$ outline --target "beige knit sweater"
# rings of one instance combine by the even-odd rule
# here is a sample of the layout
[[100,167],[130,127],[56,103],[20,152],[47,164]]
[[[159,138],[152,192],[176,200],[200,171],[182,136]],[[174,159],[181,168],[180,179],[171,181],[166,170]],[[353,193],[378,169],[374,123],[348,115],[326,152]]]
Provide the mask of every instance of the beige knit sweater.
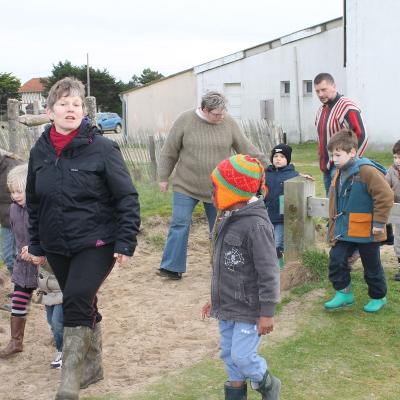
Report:
[[205,202],[211,202],[211,186],[210,174],[219,162],[235,153],[248,154],[259,159],[265,166],[267,162],[266,157],[246,138],[233,118],[226,114],[221,124],[211,124],[201,118],[196,114],[196,110],[189,110],[180,115],[174,123],[161,151],[159,169],[159,182],[167,181],[175,166],[176,168],[173,178],[173,190]]

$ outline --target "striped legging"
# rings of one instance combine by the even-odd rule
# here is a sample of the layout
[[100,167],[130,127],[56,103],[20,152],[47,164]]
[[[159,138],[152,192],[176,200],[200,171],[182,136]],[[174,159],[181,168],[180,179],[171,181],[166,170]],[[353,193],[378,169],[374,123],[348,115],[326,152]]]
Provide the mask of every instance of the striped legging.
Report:
[[12,308],[11,312],[12,316],[17,317],[22,317],[20,318],[26,317],[31,298],[32,296],[33,288],[29,288],[18,286],[20,285],[14,285],[14,291],[12,295]]

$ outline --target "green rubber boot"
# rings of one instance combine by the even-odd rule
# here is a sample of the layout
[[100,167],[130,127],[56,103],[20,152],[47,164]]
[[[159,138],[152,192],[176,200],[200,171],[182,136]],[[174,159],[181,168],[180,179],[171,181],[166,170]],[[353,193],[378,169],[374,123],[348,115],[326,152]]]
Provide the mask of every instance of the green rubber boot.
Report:
[[259,382],[258,387],[254,389],[259,392],[262,396],[262,400],[279,400],[280,396],[281,386],[281,381],[276,377],[269,373],[269,371],[267,370],[261,382]]
[[341,290],[337,291],[336,292],[335,296],[330,300],[326,302],[325,302],[324,306],[326,310],[334,310],[339,309],[343,307],[350,306],[354,303],[354,300],[353,295],[351,289],[346,288],[346,289]]
[[373,313],[377,312],[381,309],[387,304],[387,300],[386,297],[384,297],[380,299],[370,299],[370,300],[363,308],[365,312]]
[[233,387],[231,386],[229,381],[226,381],[224,385],[225,400],[247,400],[247,386],[246,382],[242,387]]

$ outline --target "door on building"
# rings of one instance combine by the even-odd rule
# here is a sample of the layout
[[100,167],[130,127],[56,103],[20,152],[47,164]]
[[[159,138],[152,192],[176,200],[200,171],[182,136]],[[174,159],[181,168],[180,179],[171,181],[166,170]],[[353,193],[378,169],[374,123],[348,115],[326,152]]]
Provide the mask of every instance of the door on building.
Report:
[[241,107],[242,103],[241,92],[241,83],[224,83],[224,94],[228,101],[227,110],[230,115],[231,116],[236,119],[241,119]]

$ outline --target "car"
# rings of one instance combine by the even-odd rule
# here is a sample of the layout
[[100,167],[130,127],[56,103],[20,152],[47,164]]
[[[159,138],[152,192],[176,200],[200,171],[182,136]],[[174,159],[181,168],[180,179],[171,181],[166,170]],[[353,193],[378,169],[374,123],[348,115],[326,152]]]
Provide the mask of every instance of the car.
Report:
[[113,131],[116,133],[120,133],[122,130],[122,119],[117,113],[107,112],[96,113],[96,121],[97,125],[101,132],[109,131]]

